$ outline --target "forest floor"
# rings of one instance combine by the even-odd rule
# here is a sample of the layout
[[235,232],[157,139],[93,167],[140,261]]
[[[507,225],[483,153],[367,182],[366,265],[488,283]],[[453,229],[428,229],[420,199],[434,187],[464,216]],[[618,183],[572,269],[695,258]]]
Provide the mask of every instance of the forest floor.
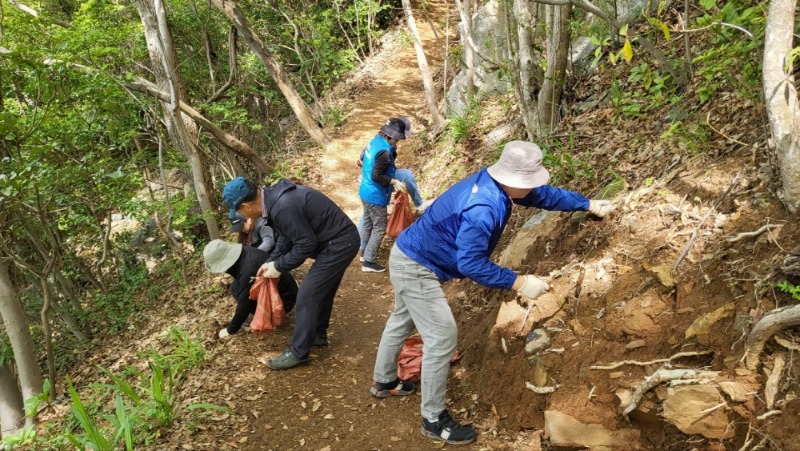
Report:
[[[580,137],[569,153],[588,158],[592,168],[613,168],[593,184],[584,181],[567,187],[591,196],[614,198],[619,210],[603,221],[593,221],[580,214],[555,213],[541,217],[538,227],[530,227],[533,212],[515,210],[499,249],[497,260],[519,271],[551,277],[553,289],[531,308],[512,293],[485,289],[465,280],[445,284],[459,327],[462,360],[452,368],[448,396],[451,412],[480,431],[477,442],[460,449],[550,449],[553,437],[544,438],[545,411],[567,414],[585,424],[597,424],[626,438],[612,449],[739,449],[748,438],[763,441],[767,449],[798,449],[795,420],[798,362],[790,358],[778,405],[788,412],[764,422],[755,418],[764,412],[763,384],[778,350],[770,346],[763,357],[766,372],[748,371],[740,363],[744,333],[767,311],[790,301],[770,283],[780,279],[784,257],[798,251],[800,232],[773,194],[766,149],[766,133],[759,103],[730,97],[709,118],[705,152],[682,148],[663,136],[665,123],[645,117],[620,122],[607,104],[567,119],[561,132]],[[300,449],[316,450],[431,449],[454,448],[425,438],[420,433],[419,395],[379,400],[369,394],[376,349],[394,297],[388,274],[363,273],[357,260],[348,269],[334,304],[329,347],[313,349],[310,365],[281,372],[269,370],[263,363],[283,351],[292,334],[294,315],[290,313],[283,328],[268,334],[239,333],[222,342],[215,334],[229,319],[235,304],[222,288],[225,281],[195,267],[189,295],[180,294],[156,307],[149,318],[117,336],[103,338],[72,378],[76,385],[102,380],[98,365],[114,371],[147,365],[137,352],[159,346],[165,331],[173,324],[203,338],[209,356],[203,367],[191,373],[182,389],[181,404],[214,403],[231,409],[200,418],[189,415],[179,416],[169,433],[155,440],[147,449],[225,450]],[[357,221],[360,211],[354,161],[388,116],[409,116],[413,131],[425,133],[427,112],[414,49],[396,30],[384,37],[382,48],[348,84],[340,101],[347,117],[336,133],[333,149],[299,159],[294,165],[308,165],[304,183],[325,193]],[[627,422],[619,413],[619,392],[636,388],[658,365],[624,365],[613,371],[589,367],[626,360],[645,361],[666,358],[681,351],[710,353],[678,360],[675,366],[720,370],[720,379],[747,385],[750,394],[742,402],[720,397],[725,406],[707,414],[728,429],[715,435],[713,424],[695,433],[683,432],[661,417],[664,393],[648,396]],[[466,155],[440,156],[443,151],[415,138],[399,144],[399,166],[416,169],[426,198],[449,187],[430,169]],[[420,13],[416,20],[433,70],[440,75],[443,55],[429,24]],[[543,328],[551,337],[550,351],[530,358],[524,353],[525,337],[532,328]],[[608,90],[609,79],[596,77],[572,88],[571,101],[587,100]],[[488,163],[478,135],[469,156],[475,169]],[[700,318],[712,324],[691,337],[685,331]],[[525,384],[557,387],[553,394],[539,395]],[[444,5],[432,3],[431,17],[444,17]],[[385,262],[393,240],[386,239],[378,261]],[[489,129],[503,123],[487,123],[508,112],[482,119]],[[770,224],[767,233],[740,235]],[[295,272],[299,282],[310,262]],[[722,311],[713,322],[707,314]]]

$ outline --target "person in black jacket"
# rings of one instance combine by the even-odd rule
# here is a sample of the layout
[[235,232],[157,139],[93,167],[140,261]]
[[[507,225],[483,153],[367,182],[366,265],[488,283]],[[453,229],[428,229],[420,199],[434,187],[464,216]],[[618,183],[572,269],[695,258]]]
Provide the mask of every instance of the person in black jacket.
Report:
[[[217,239],[208,243],[204,249],[204,255],[205,265],[208,270],[215,273],[227,273],[235,279],[228,288],[237,303],[237,308],[228,326],[219,331],[218,336],[223,339],[238,332],[242,327],[249,315],[255,313],[257,302],[249,297],[251,287],[259,269],[269,258],[269,254],[254,247],[243,245],[239,243],[230,243]],[[295,305],[298,291],[298,285],[290,273],[286,272],[280,276],[278,283],[278,291],[283,302],[285,313],[291,311]]]
[[227,183],[223,191],[223,200],[230,210],[228,219],[233,219],[237,212],[252,219],[266,218],[277,238],[276,245],[264,267],[264,276],[272,278],[279,277],[300,266],[308,258],[316,259],[299,287],[296,304],[296,326],[290,347],[279,356],[267,362],[269,368],[281,370],[307,363],[312,346],[324,346],[328,344],[327,333],[335,295],[346,270],[358,252],[360,238],[356,227],[347,215],[332,201],[319,191],[282,179],[271,186],[259,187],[243,177],[239,177]]

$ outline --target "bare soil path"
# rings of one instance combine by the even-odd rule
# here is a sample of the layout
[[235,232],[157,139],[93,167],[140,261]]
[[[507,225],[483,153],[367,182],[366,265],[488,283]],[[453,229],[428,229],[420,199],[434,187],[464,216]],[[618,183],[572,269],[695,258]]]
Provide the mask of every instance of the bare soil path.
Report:
[[[369,395],[376,349],[393,301],[393,291],[387,274],[365,274],[356,259],[348,270],[336,298],[330,332],[330,346],[312,351],[310,365],[282,372],[271,371],[262,363],[284,350],[293,330],[294,315],[290,314],[283,329],[268,335],[238,334],[225,343],[209,342],[213,354],[205,372],[213,376],[203,388],[202,399],[229,406],[236,413],[220,421],[221,430],[202,432],[207,438],[192,442],[193,449],[307,449],[312,450],[441,449],[442,445],[420,435],[419,394],[403,398],[380,400]],[[343,106],[347,119],[338,131],[332,149],[320,155],[317,168],[311,168],[310,185],[328,195],[356,221],[360,215],[361,205],[357,192],[358,170],[353,166],[361,151],[388,117],[401,115],[411,118],[413,132],[421,131],[420,119],[424,120],[424,93],[413,45],[398,38],[393,38],[384,39],[384,46],[360,73],[353,84],[358,89]],[[416,11],[418,25],[431,66],[436,67],[442,63],[442,50],[421,11]],[[445,12],[444,4],[432,4],[431,17],[442,17]],[[391,242],[387,238],[381,252],[381,260],[385,262]],[[226,293],[220,293],[220,303],[227,307]],[[404,143],[400,143],[400,161],[402,166]],[[223,310],[220,320],[228,317]]]

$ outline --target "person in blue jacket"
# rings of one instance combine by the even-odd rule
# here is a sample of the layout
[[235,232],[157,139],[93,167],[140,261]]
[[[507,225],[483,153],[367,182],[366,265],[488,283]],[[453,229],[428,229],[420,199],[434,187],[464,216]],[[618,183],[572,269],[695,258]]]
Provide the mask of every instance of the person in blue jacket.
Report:
[[391,251],[389,259],[390,278],[395,290],[394,308],[385,326],[378,350],[374,371],[375,382],[369,391],[376,397],[413,394],[417,386],[411,382],[401,381],[397,375],[397,358],[405,340],[415,327],[423,339],[423,355],[421,367],[422,413],[422,435],[452,444],[466,444],[475,440],[476,431],[455,421],[446,410],[446,386],[450,361],[457,345],[457,326],[442,288],[442,283],[451,279],[468,278],[486,287],[515,290],[527,298],[535,299],[549,289],[549,285],[534,275],[519,275],[510,269],[495,264],[490,258],[509,219],[513,205],[559,211],[587,211],[604,218],[614,207],[609,201],[588,199],[580,194],[548,185],[549,173],[542,165],[542,152],[536,144],[522,141],[512,141],[507,143],[498,161],[452,186],[436,199],[420,218],[400,234]]
[[379,248],[386,232],[387,222],[387,208],[394,188],[402,191],[406,189],[403,182],[397,179],[395,175],[397,169],[395,163],[398,142],[412,136],[410,129],[410,121],[403,117],[390,117],[380,129],[378,133],[370,142],[362,154],[362,177],[359,189],[359,194],[363,207],[363,227],[360,231],[361,241],[366,243],[362,255],[362,272],[384,272],[386,268],[376,262]]

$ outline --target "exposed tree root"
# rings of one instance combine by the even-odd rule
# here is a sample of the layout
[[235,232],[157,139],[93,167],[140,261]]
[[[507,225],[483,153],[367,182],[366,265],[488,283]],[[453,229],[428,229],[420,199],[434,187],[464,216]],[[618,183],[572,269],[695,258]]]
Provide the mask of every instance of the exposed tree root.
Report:
[[675,354],[669,358],[659,359],[644,362],[628,360],[617,362],[607,365],[594,365],[589,368],[593,370],[610,370],[615,369],[621,366],[627,365],[646,366],[659,363],[669,362],[675,359],[690,356],[695,356],[712,354],[714,352],[709,350],[708,351],[682,352]]
[[621,405],[623,415],[627,418],[628,414],[634,410],[647,392],[658,385],[663,382],[678,380],[686,381],[691,380],[699,381],[703,379],[712,380],[720,373],[716,371],[708,371],[692,369],[670,369],[662,368],[646,378],[636,389],[629,400],[625,404]]
[[800,325],[800,305],[793,305],[773,310],[762,317],[754,327],[748,336],[745,345],[744,359],[747,369],[754,370],[760,365],[760,355],[767,340],[780,331],[787,328]]

